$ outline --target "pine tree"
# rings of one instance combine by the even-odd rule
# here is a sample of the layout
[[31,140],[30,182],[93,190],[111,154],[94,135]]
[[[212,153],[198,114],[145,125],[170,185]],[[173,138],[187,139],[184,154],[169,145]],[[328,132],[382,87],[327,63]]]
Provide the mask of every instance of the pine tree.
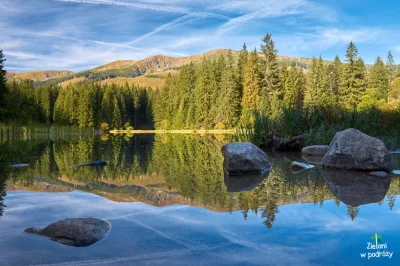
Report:
[[352,41],[347,47],[346,56],[346,60],[347,64],[343,66],[342,81],[340,91],[340,100],[343,105],[349,109],[354,109],[361,102],[361,98],[366,89],[365,78],[365,73],[366,71],[364,63],[362,59],[358,57],[358,51],[356,47]]
[[114,97],[113,102],[113,106],[112,121],[111,125],[113,129],[121,129],[122,127],[122,117],[119,102],[117,98],[118,97]]
[[388,86],[390,86],[390,85],[394,79],[396,75],[396,67],[393,56],[391,52],[392,51],[389,51],[387,56],[386,67],[388,74],[388,82],[389,82]]
[[305,77],[301,69],[296,68],[296,63],[293,61],[290,68],[289,67],[286,89],[285,87],[284,101],[285,107],[294,107],[298,109],[299,109],[303,107],[304,95],[304,89],[306,82]]
[[195,115],[196,123],[198,127],[203,127],[208,128],[212,123],[214,119],[211,115],[211,109],[216,101],[215,95],[217,94],[216,87],[217,89],[217,84],[211,62],[204,58],[197,73],[196,85],[195,90]]
[[4,57],[3,52],[0,48],[0,120],[4,118],[5,111],[6,107],[6,96],[7,92],[6,79],[6,72],[4,69],[4,65],[3,65],[6,60]]
[[244,75],[246,69],[246,65],[248,61],[249,54],[247,50],[246,43],[244,43],[244,44],[241,51],[240,51],[238,60],[237,69],[237,82],[239,87],[240,97],[240,99],[243,95],[243,91]]
[[338,104],[339,90],[341,82],[342,63],[341,62],[338,56],[336,56],[334,60],[333,64],[329,64],[326,68],[326,91],[330,98],[329,104],[334,105]]
[[326,86],[326,73],[324,64],[321,56],[319,59],[313,58],[311,68],[308,77],[308,81],[305,96],[305,105],[310,107],[313,106],[326,106],[330,100],[329,94],[327,93]]
[[216,105],[217,106],[216,123],[222,123],[221,128],[226,127],[231,128],[235,126],[238,120],[240,112],[240,90],[236,80],[235,74],[235,70],[233,67],[233,58],[232,53],[230,50],[227,59],[224,65],[224,68],[221,75],[221,80],[219,86],[220,90]]
[[248,119],[254,111],[258,110],[260,106],[260,78],[258,64],[258,55],[256,49],[250,54],[250,56],[247,63],[244,77],[243,90],[243,95],[241,104],[242,106],[242,119]]
[[388,98],[389,86],[389,74],[381,58],[378,56],[374,64],[369,73],[369,80],[368,84],[369,88],[375,88],[377,91],[378,95],[378,99],[384,99],[386,102]]
[[261,110],[270,114],[277,114],[281,107],[284,95],[280,80],[279,73],[279,66],[277,60],[277,50],[275,49],[275,45],[270,34],[268,32],[262,40],[264,43],[261,48],[265,56],[265,66],[264,71],[263,86],[261,92]]

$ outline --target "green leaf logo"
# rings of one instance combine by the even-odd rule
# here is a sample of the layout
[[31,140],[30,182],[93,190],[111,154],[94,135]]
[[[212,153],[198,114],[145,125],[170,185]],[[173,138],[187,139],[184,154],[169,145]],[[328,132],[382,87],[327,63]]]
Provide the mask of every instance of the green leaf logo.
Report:
[[370,236],[371,239],[376,240],[377,237],[378,242],[380,242],[382,238],[382,235],[381,235],[377,234],[379,235],[374,235]]

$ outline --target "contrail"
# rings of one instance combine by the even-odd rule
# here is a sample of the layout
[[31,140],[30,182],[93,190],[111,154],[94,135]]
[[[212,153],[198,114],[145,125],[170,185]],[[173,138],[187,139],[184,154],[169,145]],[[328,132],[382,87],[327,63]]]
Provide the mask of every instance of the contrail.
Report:
[[145,9],[149,9],[159,11],[163,11],[173,13],[178,13],[185,14],[189,12],[185,9],[172,7],[155,5],[141,4],[135,3],[131,3],[115,1],[108,1],[102,0],[98,1],[94,0],[57,0],[55,1],[62,2],[71,2],[80,3],[95,4],[112,5],[123,6],[140,8]]
[[136,43],[153,35],[168,28],[181,23],[186,20],[190,19],[191,17],[190,15],[186,15],[181,17],[180,17],[172,21],[162,25],[158,27],[152,31],[139,37],[132,41],[126,44],[132,44]]
[[134,3],[130,3],[117,1],[99,0],[56,0],[54,1],[62,2],[83,3],[92,4],[113,5],[120,6],[124,6],[131,7],[161,11],[172,13],[183,14],[189,15],[193,17],[204,18],[214,18],[227,20],[231,17],[214,13],[206,12],[192,12],[184,8],[180,8],[167,6],[154,5]]

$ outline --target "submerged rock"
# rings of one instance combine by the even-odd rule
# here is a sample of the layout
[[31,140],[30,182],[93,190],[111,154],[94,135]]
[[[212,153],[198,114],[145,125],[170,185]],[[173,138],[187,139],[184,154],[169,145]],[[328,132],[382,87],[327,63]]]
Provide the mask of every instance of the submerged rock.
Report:
[[315,164],[318,165],[322,164],[323,158],[325,157],[321,156],[317,156],[313,155],[302,154],[302,159],[303,159],[309,163]]
[[265,172],[261,174],[245,175],[229,175],[225,174],[224,179],[225,184],[227,189],[227,192],[231,193],[234,192],[244,192],[253,190],[256,187],[266,178],[268,177],[269,172]]
[[287,138],[280,138],[276,136],[273,136],[273,149],[277,151],[300,151],[304,147],[305,135],[299,135],[301,136],[296,136],[289,139]]
[[367,135],[357,130],[351,128],[337,133],[331,143],[328,151],[325,155],[322,164],[326,167],[351,170],[372,171],[380,171],[378,170],[388,171],[392,171],[392,162],[390,154],[382,141]]
[[234,142],[234,143],[227,144],[222,147],[222,152],[224,156],[224,168],[226,172],[230,175],[255,174],[263,173],[271,167],[271,165],[265,152],[253,144],[249,142],[243,143]]
[[97,160],[95,161],[94,161],[90,163],[84,164],[80,164],[73,167],[75,168],[80,167],[93,166],[91,167],[96,166],[104,166],[108,165],[108,162],[106,161]]
[[339,170],[330,170],[324,169],[322,173],[328,184],[328,186],[335,197],[347,205],[353,206],[353,207],[371,203],[376,203],[382,201],[385,197],[390,185],[392,175],[388,174],[384,177],[371,175],[366,172]]
[[323,156],[327,153],[329,149],[329,145],[316,145],[312,146],[309,146],[305,147],[302,149],[302,153],[309,156]]
[[58,242],[65,245],[79,247],[84,247],[89,246],[95,243],[105,237],[110,228],[110,224],[105,221],[93,218],[76,218],[74,219],[66,219],[53,223],[42,229],[33,227],[25,229],[24,232],[43,236],[48,237],[53,241]]
[[312,165],[310,165],[303,163],[295,161],[293,162],[292,163],[290,168],[296,173],[300,172],[304,170],[314,168],[314,166]]

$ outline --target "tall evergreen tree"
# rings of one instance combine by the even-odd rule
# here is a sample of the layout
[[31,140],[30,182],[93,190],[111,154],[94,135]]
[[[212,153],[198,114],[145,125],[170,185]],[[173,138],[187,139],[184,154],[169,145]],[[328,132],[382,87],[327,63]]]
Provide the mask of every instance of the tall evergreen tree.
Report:
[[381,58],[378,56],[374,64],[369,73],[369,88],[375,88],[377,91],[378,95],[378,99],[384,99],[386,102],[388,98],[389,86],[389,74]]
[[390,86],[391,83],[394,79],[396,75],[396,67],[394,59],[392,54],[391,51],[389,51],[387,56],[386,67],[388,74],[388,82],[389,82],[388,86]]
[[260,104],[260,76],[258,62],[258,55],[256,49],[250,54],[250,56],[246,65],[246,69],[244,77],[243,90],[243,95],[241,104],[242,106],[242,116],[245,120],[251,115],[253,111],[259,110]]
[[221,75],[221,80],[219,86],[220,89],[218,98],[216,104],[217,108],[216,121],[218,126],[218,122],[222,123],[222,126],[226,127],[231,128],[235,126],[238,120],[240,113],[240,90],[236,80],[235,73],[233,58],[231,50],[230,50]]
[[334,60],[333,64],[329,64],[326,68],[326,91],[329,96],[330,99],[329,104],[335,105],[338,104],[338,100],[339,90],[341,82],[342,64],[338,56],[336,56]]
[[211,62],[207,59],[203,59],[199,70],[197,74],[196,84],[195,91],[195,116],[196,122],[198,127],[209,127],[214,119],[211,115],[211,110],[215,102],[216,98],[216,94],[218,93],[215,89],[217,88],[217,84]]
[[3,119],[4,117],[6,106],[6,96],[7,92],[6,79],[6,72],[4,68],[4,63],[6,60],[4,57],[3,52],[0,48],[0,119]]
[[305,96],[305,105],[310,106],[323,106],[327,105],[330,99],[328,94],[326,90],[326,73],[324,64],[321,56],[319,59],[313,58],[311,68],[308,77],[308,81]]
[[277,60],[277,51],[271,35],[268,32],[262,40],[264,43],[261,48],[265,56],[265,64],[264,71],[263,86],[261,92],[261,107],[262,111],[267,112],[271,114],[277,114],[281,106],[283,99],[284,93],[281,85],[279,66]]
[[352,41],[347,47],[346,54],[346,60],[347,64],[343,67],[341,88],[340,89],[340,99],[344,106],[350,109],[356,108],[357,104],[361,102],[361,98],[366,89],[365,76],[365,72],[366,72],[364,63],[362,59],[358,57],[358,50]]
[[249,53],[248,54],[246,43],[244,43],[244,44],[241,51],[240,51],[238,59],[237,72],[237,82],[239,87],[240,97],[244,96],[243,95],[243,91],[244,75],[246,69],[246,65],[248,61]]

